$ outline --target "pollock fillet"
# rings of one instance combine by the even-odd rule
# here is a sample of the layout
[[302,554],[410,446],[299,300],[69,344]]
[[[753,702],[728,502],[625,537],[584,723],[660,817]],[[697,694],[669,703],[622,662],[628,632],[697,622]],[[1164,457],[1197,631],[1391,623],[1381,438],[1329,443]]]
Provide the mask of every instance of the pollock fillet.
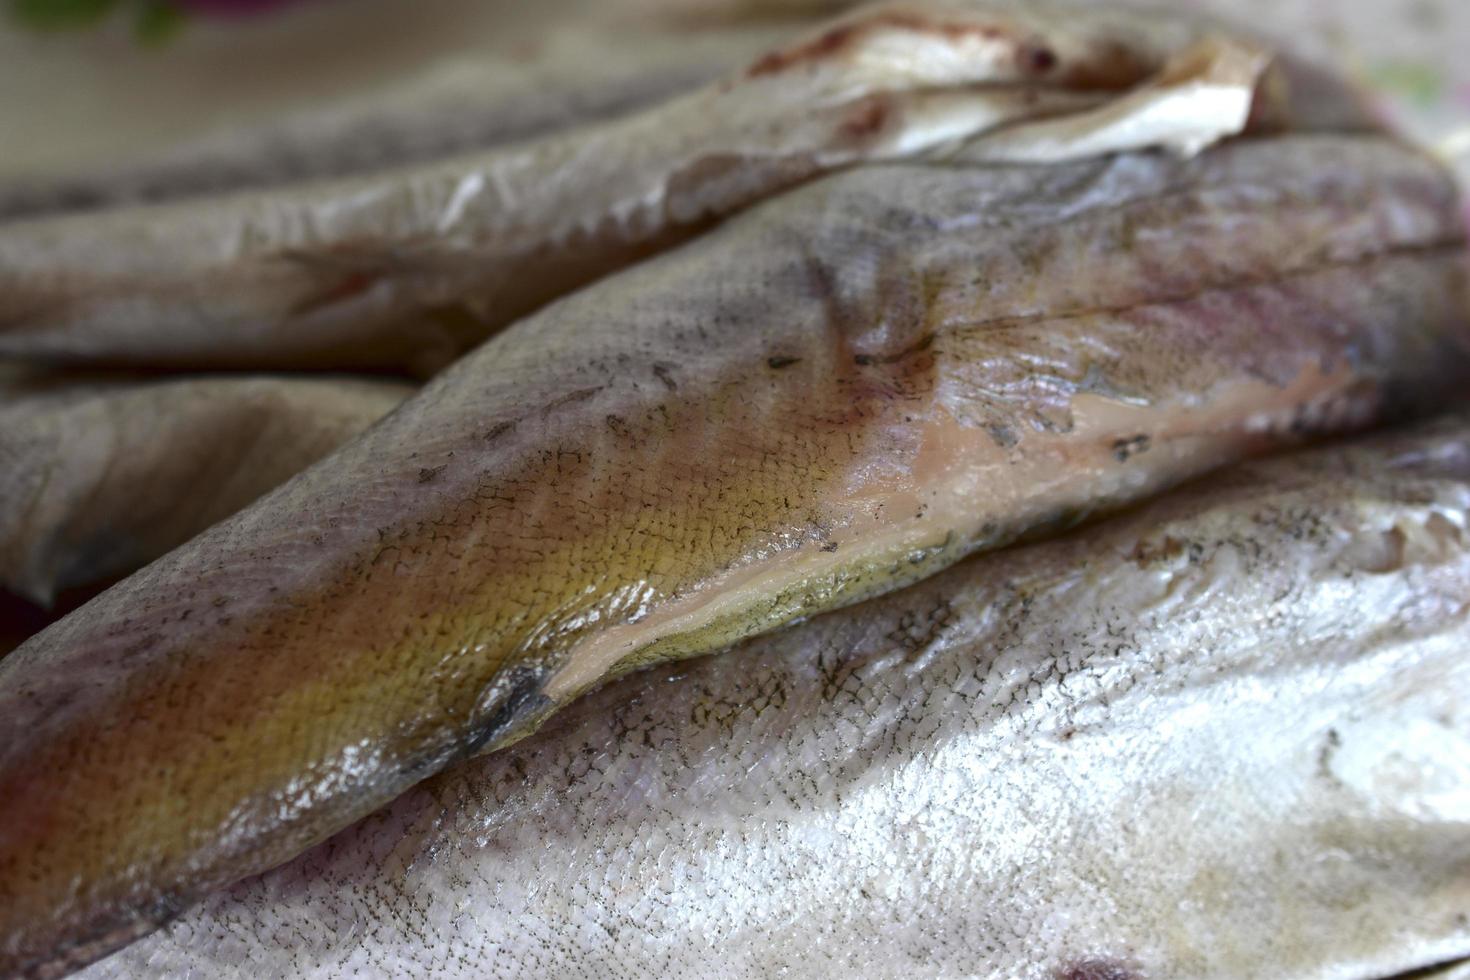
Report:
[[0,973],[48,975],[93,958],[170,918],[211,889],[285,861],[455,761],[524,736],[555,709],[606,678],[654,661],[702,653],[763,630],[915,581],[974,551],[1144,495],[1243,455],[1439,402],[1467,377],[1466,259],[1452,182],[1434,162],[1385,138],[1315,135],[1234,141],[1191,160],[1140,153],[1051,167],[944,164],[872,166],[833,176],[759,207],[694,242],[565,298],[481,346],[352,443],[64,619],[0,661]]
[[167,928],[81,974],[85,978],[228,976],[332,980],[356,976],[516,977],[992,977],[1022,980],[1384,977],[1470,954],[1470,541],[1470,421],[1463,417],[1361,443],[1243,465],[1080,535],[975,559],[909,589],[703,660],[639,673],[582,700],[528,741],[446,772],[290,864],[217,895]]
[[908,157],[987,132],[991,159],[1052,161],[1157,144],[1191,152],[1243,129],[1271,52],[1255,41],[1179,15],[1147,16],[1095,5],[933,0],[868,7],[756,59],[741,73],[635,114],[472,156],[366,177],[0,225],[0,355],[46,361],[179,366],[389,368],[431,373],[502,326],[572,289],[688,237],[718,219],[815,175],[868,160]]
[[221,376],[156,380],[42,376],[0,384],[0,585],[44,605],[60,590],[130,573],[236,511],[367,428],[415,390],[400,382],[349,379]]

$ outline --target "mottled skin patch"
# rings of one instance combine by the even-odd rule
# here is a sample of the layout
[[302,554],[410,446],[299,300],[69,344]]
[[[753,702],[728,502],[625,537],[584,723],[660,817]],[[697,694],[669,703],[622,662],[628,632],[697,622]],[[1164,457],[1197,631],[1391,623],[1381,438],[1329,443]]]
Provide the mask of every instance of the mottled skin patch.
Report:
[[[1470,950],[1465,744],[1470,737],[1466,546],[1409,549],[1400,568],[1366,577],[1357,567],[1354,542],[1386,524],[1412,529],[1470,519],[1470,421],[1465,416],[1351,445],[1245,463],[1068,538],[968,561],[916,587],[746,643],[728,654],[654,668],[590,694],[519,745],[447,770],[296,861],[209,898],[171,927],[96,965],[83,979],[230,974],[320,980],[365,976],[643,978],[993,977],[1007,980],[1387,976]],[[1139,567],[1131,557],[1142,541],[1174,540],[1187,562]],[[1335,741],[1333,760],[1318,757],[1324,737]]]
[[[462,360],[362,439],[95,601],[0,663],[0,965],[51,973],[151,927],[158,894],[183,900],[289,858],[472,750],[508,744],[588,685],[651,660],[692,655],[930,574],[971,551],[1144,495],[1226,461],[1434,398],[1464,370],[1463,260],[1450,183],[1434,165],[1386,140],[1321,138],[1236,143],[1190,163],[1148,154],[1053,168],[889,166],[837,176],[754,211],[687,247],[565,299]],[[1150,451],[1119,463],[1113,444],[1146,433]],[[1015,432],[1009,447],[991,437],[996,424]],[[798,359],[773,371],[771,354]]]

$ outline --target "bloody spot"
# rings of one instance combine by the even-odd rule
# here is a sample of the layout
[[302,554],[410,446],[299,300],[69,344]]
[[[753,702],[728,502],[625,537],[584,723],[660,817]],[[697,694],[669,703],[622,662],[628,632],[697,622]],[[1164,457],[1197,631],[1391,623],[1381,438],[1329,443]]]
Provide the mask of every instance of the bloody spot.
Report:
[[1118,40],[1105,40],[1097,43],[1085,55],[1069,61],[1058,79],[1070,87],[1091,91],[1119,91],[1138,84],[1155,72],[1159,66],[1144,55]]
[[1057,55],[1050,48],[1043,45],[1024,46],[1017,55],[1023,69],[1034,74],[1045,74],[1055,69],[1058,63]]
[[967,36],[988,39],[1001,39],[1006,33],[998,27],[973,24],[934,22],[916,14],[893,11],[878,14],[849,23],[836,26],[808,41],[783,50],[770,52],[755,62],[747,71],[747,76],[752,78],[779,72],[804,62],[817,62],[834,57],[866,35],[885,28],[907,30],[958,40]]
[[1141,975],[1136,973],[1129,967],[1117,961],[1102,959],[1086,959],[1068,965],[1058,970],[1054,975],[1057,980],[1142,980]]
[[292,314],[305,315],[357,296],[371,288],[380,275],[375,272],[356,272],[348,275],[329,288],[311,296],[299,303],[292,309]]
[[305,297],[292,308],[292,315],[306,315],[357,296],[369,290],[390,273],[382,256],[366,250],[344,248],[322,253],[302,250],[288,250],[280,253],[280,258],[306,268],[319,280],[328,283],[323,288]]
[[846,139],[856,142],[870,138],[881,132],[884,128],[889,116],[889,106],[887,100],[879,96],[873,96],[863,100],[845,117],[839,128],[840,135]]

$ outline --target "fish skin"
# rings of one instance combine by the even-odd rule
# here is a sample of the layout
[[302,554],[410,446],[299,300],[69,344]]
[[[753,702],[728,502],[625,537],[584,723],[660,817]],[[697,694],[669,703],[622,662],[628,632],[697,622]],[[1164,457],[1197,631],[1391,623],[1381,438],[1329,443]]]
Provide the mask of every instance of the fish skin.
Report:
[[[582,5],[558,4],[544,37],[469,55],[461,51],[360,93],[283,107],[265,119],[220,131],[217,121],[201,134],[179,135],[160,149],[98,165],[92,152],[81,165],[0,175],[0,221],[188,198],[389,169],[524,140],[587,122],[631,112],[723,76],[761,53],[790,31],[790,25],[734,22],[695,32],[646,16],[631,25],[609,18],[606,2],[590,12]],[[120,111],[123,126],[136,114]]]
[[592,693],[521,744],[448,770],[286,866],[241,883],[80,975],[85,980],[149,975],[335,979],[356,976],[759,977],[1306,978],[1386,976],[1470,954],[1470,708],[1470,606],[1470,416],[1344,445],[1246,463],[1063,539],[975,558],[913,587],[691,663],[663,665]]
[[47,606],[58,590],[116,578],[133,571],[233,513],[367,428],[415,391],[411,384],[385,380],[254,376],[147,379],[43,374],[0,385],[0,586]]
[[1135,499],[1244,455],[1434,405],[1466,377],[1465,256],[1450,180],[1435,163],[1385,138],[1289,137],[1230,143],[1191,161],[1144,153],[1051,168],[898,164],[838,174],[755,209],[701,239],[562,300],[461,360],[364,436],[57,623],[0,661],[0,975],[57,976],[157,926],[212,889],[285,861],[457,760],[512,742],[591,685],[648,662],[689,655],[917,580],[974,551]]
[[[124,149],[139,136],[75,150],[71,156],[0,167],[0,221],[145,203],[384,170],[534,138],[566,127],[629,112],[725,76],[789,36],[795,24],[810,23],[856,5],[852,0],[807,3],[705,4],[600,0],[595,3],[540,3],[507,26],[503,10],[487,51],[447,50],[349,96],[296,98],[257,121],[242,120],[220,132],[220,92],[216,84],[206,112],[199,107],[183,116],[193,124],[160,139],[155,134],[146,153]],[[1375,128],[1373,118],[1333,72],[1317,70],[1286,53],[1276,61],[1293,77],[1295,90],[1329,98],[1336,105],[1333,118],[1321,117],[1318,126],[1342,131]],[[139,91],[140,78],[116,67],[89,82],[112,96]],[[119,102],[109,121],[125,129],[144,115]],[[171,62],[176,87],[187,84],[197,67]],[[140,69],[150,78],[159,68],[155,51]],[[188,38],[170,47],[167,58],[179,59]],[[58,122],[52,114],[46,131],[54,142]],[[33,75],[43,65],[29,62],[21,70]],[[381,50],[363,55],[382,61]],[[156,101],[148,123],[156,126]],[[298,55],[297,65],[314,59]]]
[[[867,160],[909,156],[1022,119],[1084,108],[1109,95],[1126,95],[1209,38],[1233,49],[1220,90],[1244,106],[1270,56],[1264,46],[1189,16],[1139,15],[1094,6],[933,1],[870,6],[754,60],[745,71],[633,115],[488,152],[376,175],[241,194],[0,225],[0,356],[53,363],[136,364],[165,367],[391,369],[429,375],[490,334],[562,294],[694,235],[718,219],[804,180]],[[1224,118],[1209,124],[1217,136],[1239,131],[1245,120]]]

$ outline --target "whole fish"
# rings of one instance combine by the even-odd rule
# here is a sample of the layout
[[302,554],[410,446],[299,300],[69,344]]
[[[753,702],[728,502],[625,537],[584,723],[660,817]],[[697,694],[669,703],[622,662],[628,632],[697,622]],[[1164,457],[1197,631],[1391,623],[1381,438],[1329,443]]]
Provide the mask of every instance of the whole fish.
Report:
[[700,661],[641,672],[580,701],[526,742],[444,773],[290,864],[216,895],[163,930],[81,974],[86,980],[146,976],[352,977],[989,977],[1028,980],[1383,977],[1470,954],[1470,604],[1470,421],[1463,417],[1359,444],[1245,464],[1082,534],[971,560],[915,587]]
[[717,219],[818,174],[867,160],[905,157],[994,130],[991,158],[1052,160],[1159,144],[1192,151],[1244,128],[1270,52],[1260,44],[1177,14],[1144,17],[1106,7],[934,0],[870,7],[760,57],[739,74],[632,115],[475,155],[360,178],[0,225],[0,356],[59,362],[224,367],[402,368],[429,375],[504,325],[583,284],[688,237]]
[[47,629],[0,662],[0,974],[54,975],[149,931],[210,890],[289,859],[458,759],[511,742],[591,686],[642,664],[706,652],[758,632],[909,583],[978,550],[1148,494],[1244,455],[1434,404],[1463,384],[1467,369],[1466,254],[1451,181],[1434,161],[1383,137],[1313,135],[1235,141],[1190,160],[1149,152],[1044,168],[966,163],[872,166],[829,177],[741,215],[708,235],[567,297],[484,344],[352,443]]
[[380,380],[229,376],[142,380],[41,375],[0,384],[0,585],[45,606],[58,590],[104,580],[131,572],[236,511],[362,431],[413,392],[411,384]]

